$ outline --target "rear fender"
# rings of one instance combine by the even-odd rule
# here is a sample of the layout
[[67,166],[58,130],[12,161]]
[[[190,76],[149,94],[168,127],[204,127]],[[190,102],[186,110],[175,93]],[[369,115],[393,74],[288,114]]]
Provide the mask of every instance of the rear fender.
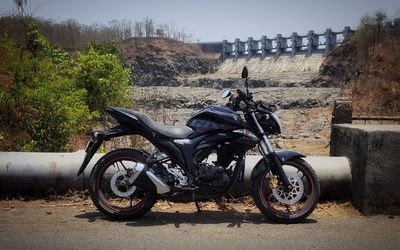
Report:
[[[259,160],[256,165],[253,169],[251,175],[251,180],[252,180],[258,176],[260,174],[269,169],[270,169],[272,162],[270,162],[268,161],[263,158]],[[307,156],[304,155],[293,151],[276,151],[276,153],[281,161],[282,165],[286,161],[294,158],[299,157],[303,158]]]
[[85,150],[86,154],[83,162],[77,174],[77,176],[81,175],[84,171],[88,164],[103,142],[108,140],[112,138],[121,136],[135,134],[133,131],[125,127],[121,126],[118,126],[102,132],[98,131],[92,132],[92,138],[87,145]]

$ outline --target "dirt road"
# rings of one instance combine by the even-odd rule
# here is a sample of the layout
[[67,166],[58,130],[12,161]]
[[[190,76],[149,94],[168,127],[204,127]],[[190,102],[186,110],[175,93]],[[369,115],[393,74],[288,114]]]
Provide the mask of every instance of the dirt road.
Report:
[[62,202],[32,202],[0,201],[0,249],[260,249],[264,248],[277,249],[400,249],[400,217],[379,216],[363,217],[347,204],[322,204],[317,209],[304,223],[293,225],[274,224],[263,217],[251,203],[246,205],[211,203],[202,203],[203,212],[197,213],[193,206],[186,204],[171,204],[167,202],[158,203],[156,207],[141,219],[136,221],[109,221],[87,201],[78,203]]

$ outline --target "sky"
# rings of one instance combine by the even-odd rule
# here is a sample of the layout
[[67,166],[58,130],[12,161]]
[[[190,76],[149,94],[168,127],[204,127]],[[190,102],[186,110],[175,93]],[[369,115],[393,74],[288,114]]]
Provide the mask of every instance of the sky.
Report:
[[[389,18],[400,17],[400,0],[394,0],[273,0],[180,0],[36,0],[28,0],[28,7],[34,16],[48,18],[60,21],[72,18],[83,24],[101,23],[106,24],[112,19],[139,21],[148,16],[152,18],[156,23],[173,24],[180,29],[184,29],[186,33],[192,34],[195,41],[206,42],[227,40],[232,42],[236,37],[246,41],[249,36],[259,40],[263,34],[273,38],[279,33],[285,36],[290,36],[294,31],[303,36],[310,30],[320,33],[324,32],[326,28],[330,28],[334,31],[342,31],[345,25],[356,29],[361,17],[368,13],[372,13],[378,10],[384,10]],[[11,12],[15,7],[12,0],[0,0],[0,11],[3,15]]]

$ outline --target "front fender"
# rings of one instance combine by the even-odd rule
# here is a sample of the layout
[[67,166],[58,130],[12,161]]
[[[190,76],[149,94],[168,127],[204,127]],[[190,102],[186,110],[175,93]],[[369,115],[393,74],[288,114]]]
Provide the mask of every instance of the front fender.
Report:
[[283,163],[288,160],[298,157],[302,158],[306,157],[306,156],[297,152],[291,151],[276,151],[276,153],[281,161]]
[[[260,174],[269,169],[271,167],[268,165],[272,163],[266,161],[263,157],[262,159],[259,160],[256,165],[253,169],[251,175],[251,180],[252,180]],[[276,153],[283,164],[286,161],[294,158],[299,157],[303,158],[307,156],[304,155],[293,151],[276,151]]]

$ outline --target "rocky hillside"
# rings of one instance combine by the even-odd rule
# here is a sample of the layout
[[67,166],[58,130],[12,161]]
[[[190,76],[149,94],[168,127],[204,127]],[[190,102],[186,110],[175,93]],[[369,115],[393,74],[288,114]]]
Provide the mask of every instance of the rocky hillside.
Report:
[[310,57],[302,57],[292,58],[287,56],[283,56],[278,59],[272,58],[267,58],[263,60],[256,58],[249,60],[242,58],[237,61],[229,60],[222,62],[219,60],[220,54],[209,54],[203,53],[199,47],[194,44],[188,44],[165,38],[133,38],[120,42],[119,45],[122,49],[123,58],[125,63],[133,68],[132,77],[136,86],[156,86],[226,88],[235,88],[242,87],[243,83],[240,77],[240,73],[244,65],[248,67],[251,79],[250,87],[290,87],[323,85],[319,81],[315,81],[314,77],[318,72],[319,67],[323,59],[321,55],[314,55]]
[[373,47],[368,47],[367,49],[355,41],[348,42],[338,47],[325,59],[320,68],[318,81],[322,80],[327,82],[331,85],[342,86],[346,88],[348,98],[352,100],[354,114],[364,116],[396,116],[400,115],[400,35],[397,36],[389,34]]
[[319,75],[321,78],[331,82],[335,85],[339,85],[342,83],[347,83],[355,79],[359,75],[360,71],[360,65],[358,65],[356,58],[357,54],[356,45],[350,42],[348,42],[334,49],[326,58],[320,66]]
[[360,52],[356,43],[352,41],[346,43],[334,49],[325,59],[321,65],[319,72],[319,75],[327,80],[331,80],[334,83],[344,83],[344,84],[367,78],[374,78],[379,79],[382,81],[388,81],[400,83],[400,39],[396,40],[381,42],[374,52],[370,54],[367,57]]
[[164,38],[132,38],[118,43],[122,50],[123,57],[125,64],[130,65],[133,69],[132,75],[135,85],[142,86],[156,85],[157,86],[180,86],[182,84],[178,78],[187,75],[192,75],[205,74],[213,71],[218,60],[215,59],[215,55],[210,55],[204,54],[198,46]]

